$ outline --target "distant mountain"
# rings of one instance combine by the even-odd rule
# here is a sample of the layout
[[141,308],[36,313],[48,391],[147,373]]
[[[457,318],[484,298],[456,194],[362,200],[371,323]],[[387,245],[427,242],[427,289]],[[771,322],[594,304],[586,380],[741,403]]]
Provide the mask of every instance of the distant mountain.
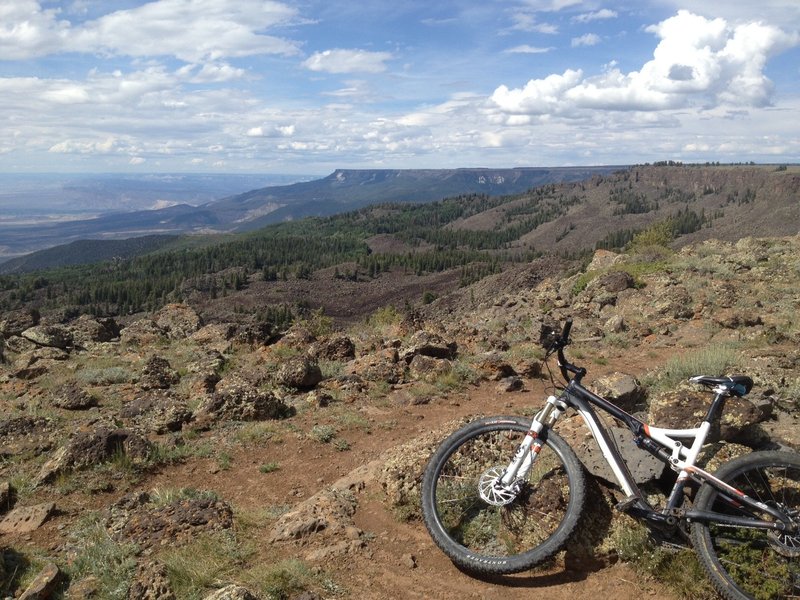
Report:
[[[493,169],[400,170],[338,170],[325,178],[291,184],[261,188],[195,206],[178,204],[157,210],[106,213],[96,218],[35,225],[11,225],[0,228],[0,253],[7,256],[30,252],[81,239],[118,239],[157,234],[228,232],[252,230],[271,223],[293,220],[308,216],[322,216],[334,214],[377,203],[396,202],[428,202],[467,193],[483,193],[493,196],[519,193],[545,184],[585,180],[593,175],[609,173],[621,167],[586,167]],[[114,180],[114,194],[121,194],[122,179]],[[143,182],[135,180],[136,188],[148,187]],[[86,186],[80,182],[73,182],[73,186]],[[107,188],[97,184],[99,191]]]

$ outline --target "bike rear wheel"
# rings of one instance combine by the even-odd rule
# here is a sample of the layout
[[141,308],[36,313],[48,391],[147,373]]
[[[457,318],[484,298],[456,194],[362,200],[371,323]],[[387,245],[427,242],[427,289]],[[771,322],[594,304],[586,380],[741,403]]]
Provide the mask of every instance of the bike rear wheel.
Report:
[[551,431],[525,480],[519,481],[511,497],[487,500],[487,484],[500,475],[511,460],[529,429],[530,422],[516,417],[495,417],[474,422],[449,436],[434,454],[426,467],[422,484],[422,507],[425,524],[435,542],[456,565],[473,572],[488,574],[507,574],[526,570],[548,558],[561,549],[578,523],[585,497],[585,480],[582,466],[574,452],[563,439]]
[[[762,600],[780,598],[800,598],[800,533],[791,534],[704,522],[695,522],[692,526],[693,543],[702,564],[719,594],[729,600]],[[790,452],[753,452],[723,465],[714,475],[754,499],[787,512],[794,520],[800,520],[800,456]],[[701,488],[695,501],[695,508],[733,515],[770,519],[766,514],[753,515],[753,511],[725,500],[722,494],[706,483]]]

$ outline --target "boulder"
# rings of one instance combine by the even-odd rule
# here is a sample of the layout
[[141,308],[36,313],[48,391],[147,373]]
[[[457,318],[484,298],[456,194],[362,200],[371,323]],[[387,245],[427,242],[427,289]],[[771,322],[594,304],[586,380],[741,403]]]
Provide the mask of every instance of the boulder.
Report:
[[168,390],[153,390],[138,396],[124,406],[120,412],[120,417],[126,422],[141,429],[158,434],[180,431],[185,423],[189,422],[193,416],[185,401]]
[[643,404],[646,396],[646,392],[636,379],[630,375],[619,372],[615,372],[611,374],[603,376],[593,381],[589,387],[595,393],[614,403],[627,412],[633,412]]
[[128,592],[127,600],[175,600],[176,596],[172,590],[169,582],[168,573],[165,565],[157,561],[148,560],[137,565],[137,570]]
[[319,359],[334,361],[348,361],[355,358],[355,344],[349,337],[342,335],[336,335],[314,343],[308,353]]
[[40,346],[56,348],[64,350],[71,347],[74,341],[72,334],[69,329],[62,325],[37,325],[22,332],[21,336],[31,341]]
[[98,405],[97,398],[87,392],[74,382],[69,382],[58,387],[53,391],[51,402],[54,406],[68,410],[84,410]]
[[250,383],[238,377],[233,377],[221,380],[212,396],[195,414],[195,419],[202,424],[218,419],[223,419],[241,421],[248,421],[284,418],[293,414],[293,409],[286,404],[272,393],[260,391]]
[[84,347],[92,344],[103,343],[119,338],[120,334],[120,327],[113,318],[93,318],[87,315],[82,315],[70,324],[68,328],[72,335],[74,342],[78,345]]
[[152,356],[147,362],[144,367],[138,385],[143,390],[167,389],[180,381],[180,377],[177,372],[172,369],[169,362],[165,358],[158,356]]
[[487,379],[493,381],[500,381],[505,378],[518,375],[510,363],[497,353],[489,353],[480,358],[476,364],[475,367],[480,374]]
[[[698,425],[705,415],[713,399],[710,393],[679,388],[662,393],[651,399],[649,411],[649,424],[663,428],[689,428]],[[719,423],[719,431],[712,430],[709,441],[717,438],[724,441],[732,441],[744,430],[764,419],[763,412],[747,398],[732,397],[727,399]]]
[[399,361],[398,349],[392,348],[388,348],[360,357],[348,363],[345,368],[345,373],[349,375],[355,375],[369,381],[383,382],[392,384],[401,382],[404,377],[406,364]]
[[451,359],[455,358],[457,351],[457,344],[452,341],[448,341],[438,334],[425,331],[417,331],[411,337],[409,341],[400,351],[400,358],[408,363],[412,360],[414,356],[421,355],[434,358],[445,359]]
[[452,364],[450,360],[439,358],[435,358],[421,354],[418,354],[414,356],[409,365],[409,374],[412,379],[432,383],[442,376],[448,374],[452,369]]
[[21,309],[3,313],[2,318],[0,318],[0,334],[7,338],[21,336],[22,332],[39,324],[40,320],[40,315],[37,309]]
[[290,358],[281,364],[275,377],[276,383],[290,388],[299,389],[306,389],[311,388],[318,384],[322,379],[322,373],[318,364],[310,358],[303,356],[299,356]]
[[198,314],[190,306],[183,304],[168,304],[158,311],[154,317],[154,321],[157,326],[163,330],[170,339],[184,339],[192,335],[200,329],[202,322]]
[[147,318],[138,320],[123,328],[120,332],[120,341],[126,344],[146,346],[151,345],[166,336],[166,332],[162,327],[158,326],[154,320]]
[[124,496],[110,507],[105,524],[106,528],[114,539],[128,543],[137,543],[142,550],[157,549],[166,545],[180,545],[192,540],[200,533],[232,529],[233,524],[233,511],[228,503],[218,500],[211,494],[206,495],[197,493],[197,497],[181,497],[166,503],[153,502],[149,494],[145,492],[132,492]]

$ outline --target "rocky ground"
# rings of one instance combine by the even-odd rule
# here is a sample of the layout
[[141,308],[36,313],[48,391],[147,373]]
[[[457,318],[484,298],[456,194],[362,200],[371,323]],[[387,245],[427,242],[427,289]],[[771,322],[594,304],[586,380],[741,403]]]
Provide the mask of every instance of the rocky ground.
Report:
[[[800,237],[726,243],[710,241],[674,252],[650,248],[628,256],[599,251],[589,265],[573,274],[556,274],[537,264],[520,266],[416,308],[383,304],[366,317],[335,322],[321,313],[302,321],[277,341],[258,327],[217,321],[190,305],[175,305],[122,322],[84,317],[71,321],[30,311],[0,315],[0,594],[17,598],[422,598],[577,597],[602,594],[621,598],[712,597],[706,588],[684,588],[679,577],[663,578],[664,565],[693,579],[684,557],[664,559],[655,548],[645,568],[631,550],[634,522],[610,508],[620,498],[581,423],[568,416],[558,426],[594,477],[592,509],[575,541],[557,559],[534,572],[485,582],[461,572],[434,546],[419,518],[419,482],[426,459],[443,437],[470,418],[492,414],[533,414],[551,387],[537,342],[540,323],[576,319],[570,356],[589,370],[588,382],[649,422],[665,426],[694,423],[703,414],[709,397],[682,383],[691,374],[747,373],[757,382],[748,399],[729,403],[717,440],[707,448],[709,461],[761,447],[798,448],[797,420],[798,376]],[[634,451],[635,475],[656,501],[662,492],[659,467]]]

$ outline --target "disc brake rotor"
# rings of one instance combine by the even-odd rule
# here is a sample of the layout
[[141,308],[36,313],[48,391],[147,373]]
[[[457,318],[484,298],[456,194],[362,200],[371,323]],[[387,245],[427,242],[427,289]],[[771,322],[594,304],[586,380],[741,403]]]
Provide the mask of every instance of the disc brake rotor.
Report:
[[480,497],[489,504],[495,506],[504,506],[510,504],[518,495],[520,487],[519,483],[515,482],[510,485],[504,485],[501,480],[504,471],[503,467],[496,466],[490,468],[481,475],[478,484]]

